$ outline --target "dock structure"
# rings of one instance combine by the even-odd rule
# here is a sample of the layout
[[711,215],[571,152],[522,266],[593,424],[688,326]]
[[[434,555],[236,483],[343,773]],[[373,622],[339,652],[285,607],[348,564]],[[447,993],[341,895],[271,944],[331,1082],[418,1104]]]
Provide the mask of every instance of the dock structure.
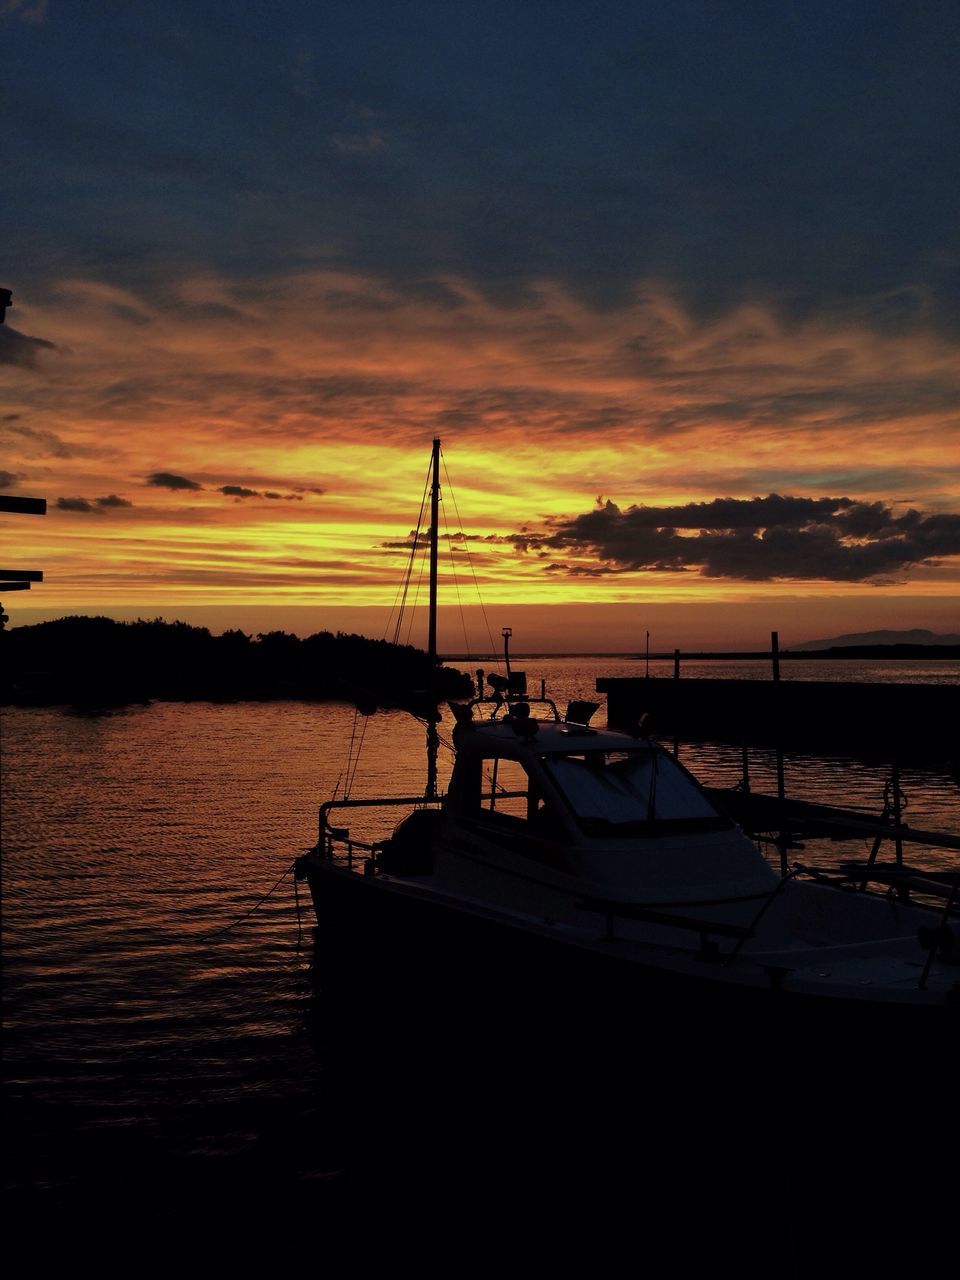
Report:
[[[43,572],[38,570],[0,569],[0,593],[5,594],[14,591],[30,590],[32,583],[43,581]],[[0,494],[0,511],[16,514],[45,515],[47,510],[46,499],[16,495]],[[12,292],[5,288],[0,288],[0,325],[5,322],[6,310],[12,306]],[[0,630],[8,620],[0,603]]]
[[711,740],[735,744],[776,745],[818,752],[867,750],[887,758],[953,760],[959,752],[960,688],[957,684],[894,684],[792,680],[754,680],[653,677],[597,677],[596,689],[607,696],[608,722],[612,728],[631,730],[645,713],[651,717],[655,735],[662,739]]
[[[938,849],[947,857],[960,851],[960,834],[916,830],[903,821],[903,795],[900,785],[900,763],[910,760],[943,763],[960,781],[960,746],[956,727],[960,720],[960,687],[956,684],[907,684],[782,680],[777,632],[771,633],[772,680],[680,678],[680,654],[676,651],[673,677],[597,678],[596,691],[607,694],[609,726],[636,732],[644,719],[661,739],[672,735],[675,756],[681,741],[711,740],[740,746],[743,772],[737,787],[706,789],[717,806],[760,843],[775,845],[784,878],[799,871],[822,876],[824,871],[789,863],[792,849],[802,849],[807,838],[841,842],[873,837],[867,860],[850,861],[831,869],[838,882],[861,887],[880,881],[901,896],[912,891],[946,899],[945,917],[956,913],[960,889],[960,869],[952,857],[952,869],[934,873],[904,863],[903,845],[915,843]],[[892,772],[884,791],[883,812],[877,815],[787,798],[783,754],[786,746],[816,754],[859,752],[889,759]],[[776,796],[750,790],[749,745],[774,747],[778,777]],[[893,844],[894,862],[877,861],[883,844]]]

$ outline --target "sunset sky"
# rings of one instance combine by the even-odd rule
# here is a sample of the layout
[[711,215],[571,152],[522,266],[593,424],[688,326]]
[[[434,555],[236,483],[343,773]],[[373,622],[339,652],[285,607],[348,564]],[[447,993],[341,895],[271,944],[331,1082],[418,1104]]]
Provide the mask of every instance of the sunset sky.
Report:
[[960,630],[960,10],[952,0],[806,2],[394,3],[0,0],[4,58],[3,284],[15,294],[0,336],[0,491],[48,498],[46,518],[0,516],[5,562],[44,571],[45,583],[3,600],[14,625],[71,612],[180,617],[214,627],[384,630],[406,562],[434,435],[444,440],[444,649],[463,650],[451,565],[479,643],[476,578],[493,628],[512,623],[520,648],[631,648],[650,627],[658,647],[760,647],[774,626],[787,642],[882,627]]

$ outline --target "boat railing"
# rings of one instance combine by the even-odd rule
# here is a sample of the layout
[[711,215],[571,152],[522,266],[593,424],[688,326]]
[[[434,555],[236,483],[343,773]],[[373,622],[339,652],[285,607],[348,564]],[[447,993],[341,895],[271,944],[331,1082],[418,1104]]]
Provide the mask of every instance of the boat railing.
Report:
[[352,799],[329,800],[320,806],[318,817],[318,836],[317,851],[330,860],[334,859],[336,845],[345,846],[348,868],[353,869],[355,852],[360,851],[369,855],[365,862],[372,868],[375,856],[383,846],[384,841],[367,841],[351,836],[348,828],[333,827],[328,818],[332,809],[382,808],[396,806],[417,807],[440,804],[444,796],[426,797],[420,795],[415,797],[405,796],[375,797]]
[[[602,914],[606,921],[606,938],[608,942],[616,942],[615,923],[618,918],[637,921],[697,932],[700,937],[700,953],[702,958],[717,959],[720,954],[714,938],[734,939],[738,946],[755,935],[753,926],[744,926],[685,914],[645,904],[588,897],[577,904],[582,910]],[[723,900],[729,902],[755,901],[758,896],[765,899],[770,895],[763,894]],[[713,902],[702,905],[717,905]]]
[[555,722],[560,724],[563,719],[554,700],[544,695],[538,696],[532,696],[511,693],[499,696],[483,696],[472,699],[467,705],[471,708],[480,705],[490,705],[494,708],[491,718],[495,718],[498,708],[504,708],[508,713],[511,706],[521,703],[529,705],[539,704],[549,707]]

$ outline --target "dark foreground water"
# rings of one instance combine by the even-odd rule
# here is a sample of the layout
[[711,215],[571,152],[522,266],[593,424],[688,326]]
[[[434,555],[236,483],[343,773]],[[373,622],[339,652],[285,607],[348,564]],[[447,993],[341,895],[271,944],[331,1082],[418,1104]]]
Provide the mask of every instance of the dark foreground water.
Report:
[[[868,1075],[849,1080],[826,1046],[789,1063],[773,1041],[746,1054],[677,1022],[677,1036],[644,1025],[643,1010],[619,1007],[589,1018],[554,990],[524,991],[516,1008],[483,1008],[483,994],[445,982],[440,1007],[431,1003],[429,971],[416,1009],[402,1015],[353,989],[348,1008],[315,958],[310,905],[303,899],[302,936],[290,877],[252,914],[247,914],[315,837],[317,803],[343,782],[349,742],[365,737],[351,792],[418,792],[422,787],[422,728],[399,712],[357,722],[347,707],[298,704],[160,704],[90,719],[53,710],[6,710],[3,716],[5,1051],[9,1198],[23,1233],[52,1250],[81,1242],[106,1266],[120,1265],[126,1235],[155,1251],[190,1241],[212,1251],[294,1247],[319,1262],[324,1249],[370,1243],[372,1222],[410,1259],[451,1225],[477,1246],[507,1225],[532,1237],[543,1258],[572,1233],[603,1255],[610,1233],[657,1237],[680,1272],[695,1255],[765,1274],[814,1274],[824,1239],[810,1224],[827,1193],[867,1211],[875,1196],[902,1196],[889,1162],[890,1133],[920,1117],[928,1135],[949,1131],[949,1063],[922,1063],[927,1099],[903,1099],[900,1062],[911,1047],[896,1043]],[[787,757],[791,793],[878,810],[886,766],[831,758]],[[960,832],[960,792],[943,772],[904,774],[913,825]],[[555,659],[538,665],[558,699],[589,694],[601,666]],[[738,753],[702,744],[683,758],[706,781],[732,781],[740,774]],[[416,1246],[387,1232],[386,1218],[399,1207],[419,1221]],[[773,760],[759,751],[752,760],[754,789],[773,779]],[[580,1022],[550,1040],[567,1011]],[[896,1164],[914,1184],[919,1171],[898,1155]],[[920,849],[916,860],[941,865],[944,855]],[[835,846],[806,852],[834,859]]]

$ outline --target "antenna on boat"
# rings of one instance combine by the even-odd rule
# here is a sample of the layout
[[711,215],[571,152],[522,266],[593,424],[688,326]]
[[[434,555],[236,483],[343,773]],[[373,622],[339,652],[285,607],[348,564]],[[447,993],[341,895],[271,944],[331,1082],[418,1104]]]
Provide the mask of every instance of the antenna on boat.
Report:
[[508,682],[511,675],[511,671],[509,651],[509,640],[512,635],[512,627],[505,627],[501,629],[504,643],[504,654],[505,666]]
[[[437,645],[438,534],[440,489],[440,458],[441,442],[439,438],[434,438],[432,444],[431,479],[431,518],[429,542],[429,601],[428,624],[428,658],[435,666],[438,660]],[[437,793],[437,759],[439,747],[439,736],[435,721],[431,720],[427,727],[427,775],[425,791],[425,799],[434,799]]]

